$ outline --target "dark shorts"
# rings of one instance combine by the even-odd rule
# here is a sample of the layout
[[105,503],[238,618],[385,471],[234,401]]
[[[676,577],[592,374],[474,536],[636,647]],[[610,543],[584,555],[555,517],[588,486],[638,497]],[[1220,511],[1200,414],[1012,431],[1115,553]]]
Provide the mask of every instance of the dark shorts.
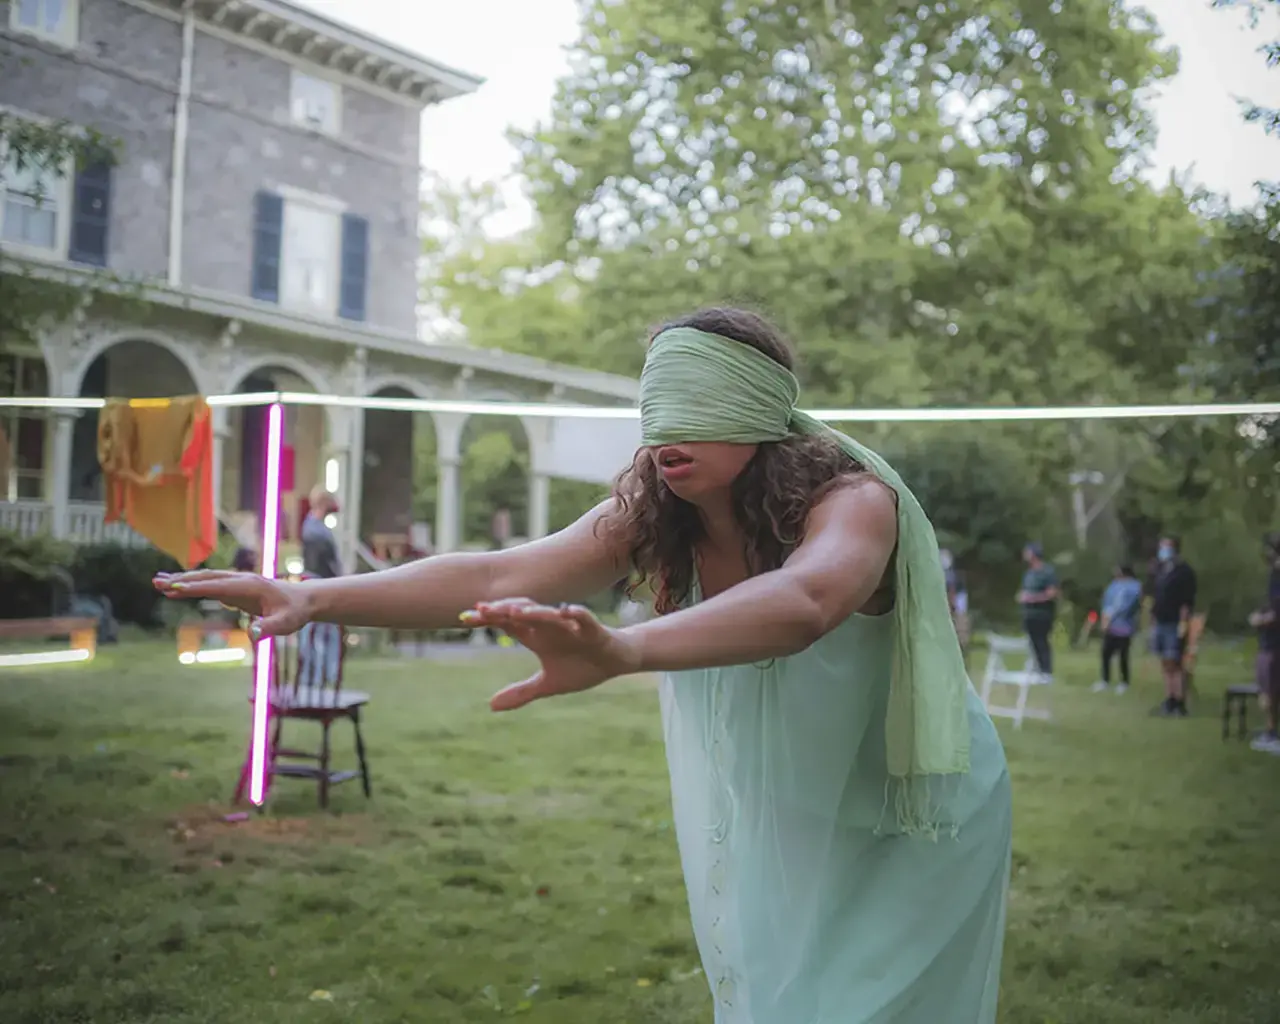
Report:
[[1263,650],[1258,653],[1255,665],[1255,680],[1260,692],[1267,695],[1273,700],[1280,700],[1280,660],[1273,651]]
[[1152,630],[1152,650],[1161,660],[1176,662],[1181,661],[1183,654],[1183,641],[1179,634],[1179,624],[1155,623]]

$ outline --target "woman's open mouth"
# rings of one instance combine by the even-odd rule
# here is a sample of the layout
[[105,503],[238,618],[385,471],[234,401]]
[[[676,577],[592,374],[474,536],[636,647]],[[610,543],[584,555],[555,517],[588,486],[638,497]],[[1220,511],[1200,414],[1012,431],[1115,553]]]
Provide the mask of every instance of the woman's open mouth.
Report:
[[687,475],[692,469],[694,461],[688,453],[678,447],[668,446],[661,449],[658,453],[657,459],[660,471],[666,479],[676,479]]

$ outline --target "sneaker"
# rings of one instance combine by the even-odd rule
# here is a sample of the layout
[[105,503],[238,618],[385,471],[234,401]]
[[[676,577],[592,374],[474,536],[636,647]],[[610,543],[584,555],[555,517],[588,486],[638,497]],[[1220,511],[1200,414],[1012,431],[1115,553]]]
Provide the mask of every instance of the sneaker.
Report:
[[1150,711],[1152,716],[1161,717],[1170,717],[1176,714],[1176,706],[1173,698],[1167,698]]
[[1091,690],[1093,693],[1106,692],[1109,688],[1109,684],[1105,681],[1099,680],[1092,685]]
[[1126,693],[1129,688],[1128,684],[1120,683],[1114,689],[1114,693],[1117,695],[1122,695]]
[[1250,746],[1252,750],[1280,756],[1280,737],[1270,734],[1263,734],[1254,739]]

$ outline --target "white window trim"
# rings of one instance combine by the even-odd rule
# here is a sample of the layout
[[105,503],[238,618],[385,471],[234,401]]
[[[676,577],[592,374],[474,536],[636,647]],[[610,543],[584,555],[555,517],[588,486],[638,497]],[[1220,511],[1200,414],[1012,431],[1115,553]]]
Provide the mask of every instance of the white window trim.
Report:
[[[278,185],[273,188],[284,200],[280,261],[281,280],[279,302],[281,308],[297,315],[336,320],[341,305],[342,269],[342,217],[348,205],[332,197],[311,192],[291,186]],[[285,292],[285,275],[289,273],[290,253],[288,245],[289,206],[309,208],[332,216],[334,233],[332,243],[333,247],[329,255],[329,267],[332,295],[331,307],[322,308],[312,305],[296,305],[288,301]]]
[[340,215],[344,214],[348,208],[348,204],[334,197],[312,192],[288,184],[267,184],[268,189],[277,194],[287,202],[292,202],[312,206],[322,210]]
[[64,10],[60,31],[52,33],[46,31],[41,27],[33,28],[19,23],[19,0],[9,0],[9,25],[12,31],[31,36],[68,48],[74,48],[78,45],[79,31],[79,0],[63,0]]
[[[343,119],[343,84],[323,74],[316,73],[304,67],[290,66],[289,118],[290,123],[298,128],[335,138],[341,136]],[[295,109],[299,77],[327,84],[334,89],[333,123],[329,126],[319,126],[298,119]]]
[[52,193],[56,211],[54,248],[48,248],[5,239],[3,234],[6,192],[3,173],[7,166],[8,158],[7,147],[0,141],[0,249],[17,254],[45,260],[67,261],[69,252],[72,216],[74,160],[67,160],[64,164],[62,176],[58,178]]

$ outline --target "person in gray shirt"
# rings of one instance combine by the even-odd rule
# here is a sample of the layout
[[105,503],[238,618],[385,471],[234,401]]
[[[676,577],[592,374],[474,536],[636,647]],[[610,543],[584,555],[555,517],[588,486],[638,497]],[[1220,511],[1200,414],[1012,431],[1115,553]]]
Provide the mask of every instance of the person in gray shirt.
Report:
[[[318,486],[310,495],[310,509],[301,526],[300,535],[302,546],[304,575],[316,578],[331,579],[344,575],[335,534],[325,520],[338,512],[339,506],[334,494]],[[336,683],[339,679],[343,638],[341,628],[329,623],[309,623],[299,634],[299,643],[303,656],[300,663],[300,684],[320,687]]]
[[325,522],[326,517],[337,513],[340,507],[334,495],[322,487],[317,487],[310,495],[310,509],[301,526],[300,537],[302,543],[304,572],[309,576],[325,579],[337,578],[343,574],[336,538],[333,531]]

